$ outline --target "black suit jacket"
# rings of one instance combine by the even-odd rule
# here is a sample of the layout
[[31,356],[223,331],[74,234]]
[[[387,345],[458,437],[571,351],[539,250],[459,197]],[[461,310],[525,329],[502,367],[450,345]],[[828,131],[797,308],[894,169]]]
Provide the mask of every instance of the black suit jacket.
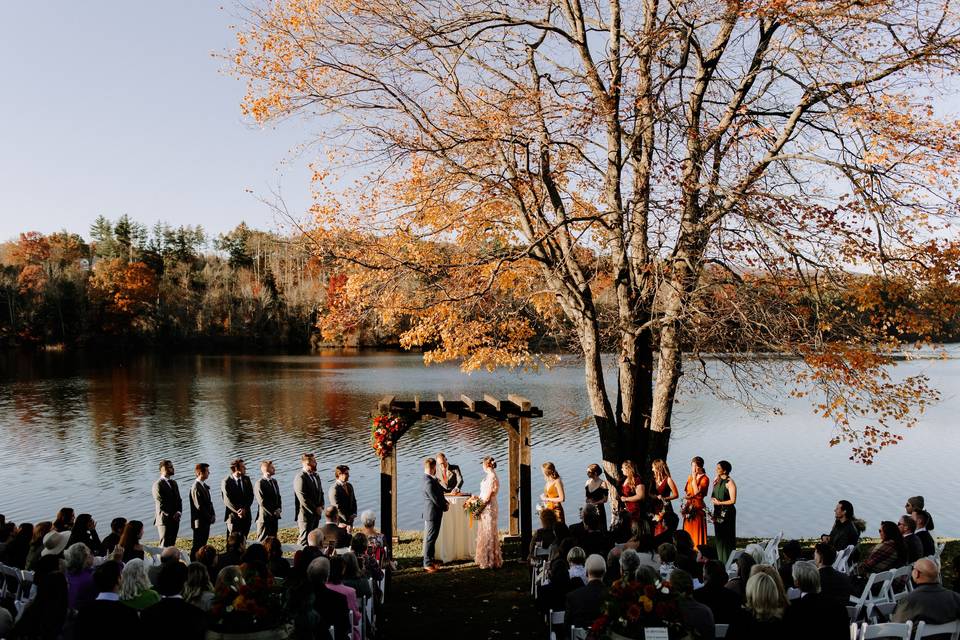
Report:
[[715,624],[731,624],[738,619],[741,609],[741,599],[738,594],[722,585],[715,585],[708,584],[693,591],[694,599],[710,608],[713,614]]
[[350,640],[352,636],[352,613],[349,608],[346,596],[331,590],[325,587],[315,590],[314,607],[319,614],[322,620],[319,631],[315,637],[320,638],[327,638],[326,629],[330,626],[334,627],[336,640]]
[[423,510],[423,517],[425,521],[438,522],[442,519],[443,512],[448,510],[448,504],[446,499],[444,490],[439,481],[433,476],[424,473],[423,485],[422,483],[424,501]]
[[928,531],[922,530],[915,534],[922,544],[923,556],[927,556],[934,555],[936,550],[936,545],[932,536]]
[[324,508],[324,501],[322,487],[322,483],[315,473],[316,483],[311,479],[309,472],[302,471],[296,477],[294,481],[295,505],[296,517],[298,521],[308,521],[318,518],[317,509]]
[[180,598],[165,597],[159,602],[143,610],[141,614],[141,621],[143,628],[143,637],[147,640],[204,640],[206,633],[205,615],[203,611]]
[[568,629],[571,626],[589,629],[601,612],[601,605],[606,588],[601,580],[592,580],[586,585],[576,589],[566,594],[565,607],[564,627]]
[[259,507],[257,520],[262,521],[265,517],[276,518],[273,514],[278,510],[282,508],[282,499],[279,490],[279,486],[274,478],[270,480],[261,477],[257,482],[255,486],[255,496]]
[[240,508],[245,509],[246,515],[243,519],[251,519],[250,508],[254,499],[254,493],[252,482],[248,475],[241,476],[239,483],[234,479],[231,474],[222,480],[221,489],[222,495],[225,506],[224,520],[228,520],[232,514],[237,517],[236,513]]
[[323,534],[324,546],[326,546],[332,541],[336,548],[350,547],[351,536],[344,528],[332,523],[328,523],[321,526],[320,529]]
[[810,593],[792,601],[784,614],[784,618],[790,638],[801,640],[813,638],[820,640],[847,640],[850,635],[850,623],[846,607],[831,599],[825,598],[822,594]]
[[456,491],[460,491],[464,483],[463,476],[459,466],[451,464],[448,464],[448,476],[446,482],[443,481],[438,467],[437,478],[446,493],[450,493]]
[[344,484],[336,482],[330,486],[328,497],[331,503],[337,507],[340,521],[352,525],[353,521],[357,514],[357,503],[353,486],[348,482]]
[[908,562],[914,562],[922,557],[923,557],[923,545],[919,537],[914,534],[907,534],[903,539],[907,552]]
[[846,606],[849,602],[853,589],[852,583],[848,575],[840,572],[830,567],[819,568],[821,586],[820,596],[824,598],[842,605]]
[[191,505],[191,527],[195,529],[212,524],[215,520],[215,510],[213,505],[209,487],[204,484],[195,481],[190,490]]
[[140,637],[141,633],[140,620],[136,611],[118,601],[95,600],[81,607],[78,613],[75,625],[74,637],[78,639],[117,640],[129,640]]
[[173,526],[179,522],[172,517],[178,512],[182,512],[183,508],[182,501],[177,483],[172,478],[168,480],[159,479],[155,481],[152,488],[152,492],[155,503],[155,525]]

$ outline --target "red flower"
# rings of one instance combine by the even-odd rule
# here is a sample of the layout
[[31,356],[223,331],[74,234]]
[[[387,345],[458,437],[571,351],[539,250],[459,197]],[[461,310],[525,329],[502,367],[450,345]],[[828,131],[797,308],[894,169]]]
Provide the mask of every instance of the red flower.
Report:
[[626,612],[627,619],[631,622],[635,622],[639,619],[643,612],[642,607],[638,604],[634,603],[629,606]]

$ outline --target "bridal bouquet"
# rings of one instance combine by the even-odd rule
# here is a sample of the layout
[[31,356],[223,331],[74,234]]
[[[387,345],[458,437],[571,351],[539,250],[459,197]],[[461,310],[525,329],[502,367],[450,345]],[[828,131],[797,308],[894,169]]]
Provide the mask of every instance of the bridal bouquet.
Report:
[[478,518],[485,508],[486,504],[480,497],[474,496],[464,502],[463,509],[476,518]]

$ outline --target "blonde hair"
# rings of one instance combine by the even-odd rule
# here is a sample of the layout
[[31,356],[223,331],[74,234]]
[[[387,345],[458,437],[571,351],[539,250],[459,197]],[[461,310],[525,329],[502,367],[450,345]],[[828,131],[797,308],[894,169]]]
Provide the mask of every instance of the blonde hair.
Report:
[[762,620],[781,619],[788,603],[782,583],[778,582],[779,577],[756,565],[747,581],[745,590],[746,600],[746,607],[750,609],[755,619]]
[[628,459],[621,462],[621,467],[627,467],[630,471],[629,475],[633,476],[634,480],[636,480],[639,474],[638,473],[636,465],[632,461]]
[[483,467],[488,467],[492,469],[496,469],[497,465],[493,457],[487,456],[482,459],[482,463]]
[[655,479],[663,480],[671,475],[668,465],[663,459],[658,458],[652,461],[651,465]]
[[542,463],[541,467],[543,471],[546,476],[552,479],[559,479],[560,477],[553,462],[547,462]]

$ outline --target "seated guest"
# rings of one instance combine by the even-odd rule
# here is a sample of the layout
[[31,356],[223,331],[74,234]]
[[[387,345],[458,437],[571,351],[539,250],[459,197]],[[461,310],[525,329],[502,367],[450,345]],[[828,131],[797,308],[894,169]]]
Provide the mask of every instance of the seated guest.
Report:
[[846,606],[852,594],[853,587],[849,576],[833,568],[837,553],[830,544],[821,542],[815,546],[814,561],[818,569],[820,580],[820,594],[825,599]]
[[246,547],[246,541],[244,536],[238,532],[233,532],[227,536],[225,549],[224,553],[220,554],[218,562],[218,571],[228,566],[239,565],[242,561],[242,557]]
[[73,527],[75,518],[75,513],[73,509],[68,507],[63,507],[58,512],[55,518],[53,525],[54,530],[61,533],[70,533]]
[[349,547],[350,541],[350,535],[345,527],[340,526],[339,521],[339,510],[335,505],[329,505],[324,511],[325,523],[319,528],[322,534],[323,542],[321,546],[338,548]]
[[583,549],[587,556],[595,554],[605,557],[613,545],[612,539],[603,525],[603,516],[596,505],[588,505],[584,507],[583,520],[584,529],[582,535],[578,540],[578,545]]
[[375,528],[376,520],[376,516],[374,512],[370,510],[366,510],[360,514],[360,522],[362,526],[359,532],[363,534],[366,538],[368,543],[368,553],[372,554],[378,563],[383,567],[387,567],[390,560],[387,556],[387,551],[384,541],[384,536]]
[[902,566],[906,563],[906,549],[901,535],[896,524],[890,521],[882,521],[880,529],[881,542],[874,547],[865,560],[857,564],[852,570],[851,575],[864,579],[871,574],[893,569]]
[[77,543],[67,548],[64,553],[64,558],[66,566],[66,576],[68,584],[68,605],[70,609],[78,610],[85,604],[93,601],[96,597],[98,592],[93,580],[94,569],[93,568],[94,558],[84,543]]
[[636,579],[637,573],[642,565],[640,557],[636,550],[626,548],[622,552],[619,559],[620,575],[620,579],[628,582]]
[[26,557],[24,569],[32,571],[37,560],[39,559],[44,548],[43,542],[46,535],[52,531],[53,524],[50,520],[35,524],[30,546]]
[[940,576],[936,563],[927,558],[922,558],[915,563],[912,574],[915,588],[899,602],[892,616],[892,621],[900,623],[911,621],[915,624],[922,621],[932,625],[944,624],[960,619],[960,594],[946,589],[940,585]]
[[682,528],[678,528],[673,534],[674,545],[676,549],[676,559],[674,563],[676,567],[682,569],[692,576],[698,579],[702,572],[702,567],[697,562],[697,555],[691,535]]
[[742,602],[745,601],[745,595],[746,584],[749,578],[752,568],[757,565],[752,555],[744,553],[739,556],[735,562],[737,569],[737,574],[726,583],[726,588],[736,593]]
[[56,556],[62,558],[66,549],[70,534],[67,532],[58,532],[54,530],[44,536],[43,543],[44,547],[41,553],[41,557],[50,556]]
[[798,540],[790,540],[785,542],[781,550],[781,560],[779,568],[779,572],[785,588],[789,590],[795,586],[793,582],[792,571],[793,564],[799,560],[801,555],[801,546]]
[[360,610],[359,601],[356,591],[342,583],[344,568],[344,562],[340,556],[335,555],[330,558],[330,569],[327,581],[327,588],[331,590],[342,594],[346,597],[349,609],[352,611],[352,617],[354,628],[353,632],[354,640],[361,640],[359,627],[362,614]]
[[357,557],[361,572],[361,577],[372,578],[376,587],[383,576],[384,571],[377,559],[375,548],[369,542],[369,540],[365,534],[361,532],[357,532],[353,534],[351,541],[351,549]]
[[586,585],[567,593],[565,598],[564,615],[564,628],[576,627],[589,629],[592,624],[601,613],[601,605],[606,588],[603,581],[606,567],[605,561],[600,555],[592,554],[585,560],[585,567],[587,579]]
[[339,556],[343,561],[343,577],[341,583],[348,587],[352,588],[356,591],[358,598],[364,597],[369,598],[373,597],[373,591],[369,579],[363,576],[360,570],[358,558],[354,552],[350,551]]
[[205,614],[200,609],[186,602],[181,596],[187,577],[188,569],[182,562],[169,562],[162,565],[158,578],[157,589],[162,598],[158,603],[144,610],[141,615],[143,637],[149,640],[204,640],[206,633]]
[[290,564],[283,556],[282,543],[275,537],[266,537],[262,544],[268,556],[268,565],[271,573],[275,579],[282,580],[288,576],[290,571]]
[[668,577],[670,582],[675,591],[679,596],[678,604],[684,625],[697,633],[700,640],[713,640],[715,636],[715,622],[713,614],[710,608],[693,598],[693,584],[692,577],[681,569],[673,569]]
[[719,561],[719,557],[715,546],[707,544],[704,544],[697,546],[697,563],[705,563],[712,560],[716,560]]
[[[68,589],[65,576],[60,570],[61,561],[55,554],[38,558],[34,566],[34,584],[37,592],[16,621],[13,628],[5,637],[9,640],[55,640],[61,636],[68,614]],[[62,535],[57,532],[50,530],[51,534]],[[64,542],[68,535],[64,534]]]
[[30,523],[21,523],[7,544],[0,559],[0,561],[7,565],[21,570],[26,568],[26,564],[27,556],[30,550],[33,537],[33,532],[34,526]]
[[737,593],[730,589],[724,588],[728,580],[728,575],[722,563],[717,560],[710,560],[704,565],[703,572],[704,586],[692,592],[694,598],[711,609],[716,624],[731,624],[739,614],[743,600]]
[[776,576],[760,571],[748,578],[745,590],[746,613],[729,626],[727,637],[731,640],[767,640],[786,637],[786,630],[783,618],[787,605],[786,595]]
[[921,509],[913,513],[917,526],[915,533],[922,544],[923,554],[924,557],[934,555],[936,551],[936,544],[930,532],[934,527],[932,519],[928,511]]
[[98,567],[93,576],[93,582],[98,593],[95,600],[82,605],[78,611],[74,631],[75,637],[79,639],[88,638],[102,640],[128,640],[139,637],[141,632],[140,621],[136,611],[120,603],[120,593],[122,576],[120,565],[117,561],[106,561]]
[[898,522],[898,528],[902,536],[907,555],[907,562],[912,563],[923,557],[923,544],[916,534],[917,525],[915,519],[909,515],[902,515]]
[[789,637],[799,640],[814,638],[821,640],[846,640],[850,634],[849,627],[850,623],[846,607],[820,595],[820,574],[814,562],[800,560],[792,564],[792,582],[802,595],[791,602],[784,616],[784,621],[789,631]]
[[169,546],[162,549],[160,556],[160,564],[151,565],[148,570],[148,574],[151,584],[156,586],[159,576],[160,571],[165,564],[172,562],[181,562],[180,550],[174,546]]
[[71,531],[68,547],[81,542],[85,544],[94,556],[103,556],[102,544],[96,529],[96,523],[90,514],[81,514],[75,518],[74,526]]
[[848,546],[858,544],[861,531],[866,527],[855,517],[853,505],[848,500],[840,500],[835,508],[835,521],[830,533],[821,536],[821,542],[829,542],[835,550],[842,551]]
[[606,571],[604,577],[604,584],[609,587],[615,582],[621,579],[620,557],[622,553],[623,549],[615,546],[608,553],[606,557]]
[[120,540],[124,528],[127,522],[126,518],[118,517],[112,520],[110,525],[111,531],[102,541],[102,547],[105,553],[111,553]]
[[671,572],[675,569],[676,551],[676,547],[671,543],[664,543],[659,545],[657,552],[661,562],[659,569],[659,573],[662,580],[667,580]]
[[541,526],[534,534],[531,541],[528,559],[533,562],[536,548],[546,549],[549,548],[555,539],[554,527],[557,523],[556,513],[551,509],[544,509],[539,512],[539,517]]
[[761,564],[765,564],[765,547],[757,543],[751,543],[746,546],[743,553],[752,557],[757,565]]
[[182,596],[187,603],[192,605],[205,612],[209,612],[214,597],[213,586],[210,580],[208,571],[206,566],[198,562],[192,562],[187,567],[187,578],[183,589]]
[[144,549],[140,542],[143,535],[144,526],[142,522],[137,520],[130,520],[126,524],[120,538],[119,546],[123,548],[123,562],[127,562],[134,558],[144,559]]
[[206,567],[209,575],[210,581],[214,582],[218,576],[219,570],[219,555],[214,546],[208,544],[197,550],[195,560]]
[[[335,640],[350,640],[354,632],[350,624],[351,612],[346,595],[339,591],[328,588],[327,582],[330,572],[330,559],[321,556],[313,559],[309,564],[307,570],[307,576],[313,591],[314,604],[313,611],[318,614],[319,619],[308,622],[315,631],[315,637],[321,637],[331,625],[335,628]],[[305,554],[311,550],[303,549]]]
[[139,611],[160,601],[160,595],[154,590],[143,560],[135,558],[131,560],[123,566],[122,575],[122,584],[120,592],[120,602],[132,609]]
[[637,552],[639,561],[641,565],[647,566],[658,572],[662,561],[656,553],[656,547],[654,538],[652,535],[644,533],[637,533],[629,542],[624,544],[624,549],[632,549]]
[[[587,581],[585,566],[586,555],[583,549],[577,546],[571,548],[566,557],[568,569],[568,577],[571,582],[568,586],[568,590],[575,589],[585,585]],[[579,584],[575,583],[579,580]]]

